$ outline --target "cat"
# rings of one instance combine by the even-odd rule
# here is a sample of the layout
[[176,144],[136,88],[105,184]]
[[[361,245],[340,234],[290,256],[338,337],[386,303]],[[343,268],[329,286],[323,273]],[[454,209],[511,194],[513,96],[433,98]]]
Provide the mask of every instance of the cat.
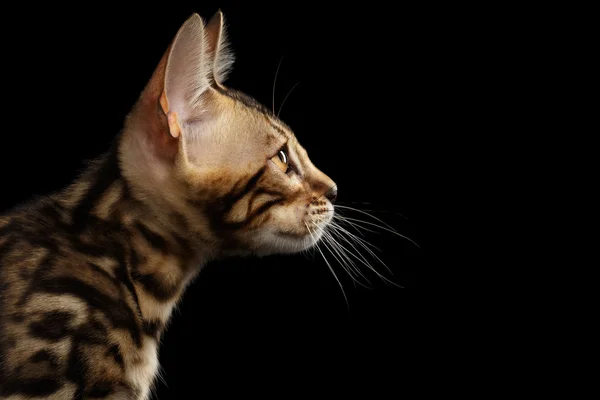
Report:
[[178,30],[109,150],[91,164],[72,184],[60,191],[22,204],[0,217],[0,399],[46,398],[51,399],[148,399],[158,370],[158,344],[173,310],[186,287],[207,262],[231,256],[264,255],[301,252],[315,245],[322,237],[323,229],[332,222],[337,189],[333,180],[315,167],[289,127],[253,98],[223,85],[234,59],[227,40],[223,14],[219,11],[207,23],[195,13]]

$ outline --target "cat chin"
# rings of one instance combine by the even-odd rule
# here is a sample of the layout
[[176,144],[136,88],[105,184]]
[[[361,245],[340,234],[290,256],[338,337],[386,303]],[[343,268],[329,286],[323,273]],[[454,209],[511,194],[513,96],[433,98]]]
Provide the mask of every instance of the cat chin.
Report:
[[315,245],[322,235],[314,233],[312,235],[308,234],[301,236],[297,236],[276,232],[266,232],[254,238],[256,242],[255,251],[256,255],[263,256],[277,254],[290,254],[297,253],[310,248]]

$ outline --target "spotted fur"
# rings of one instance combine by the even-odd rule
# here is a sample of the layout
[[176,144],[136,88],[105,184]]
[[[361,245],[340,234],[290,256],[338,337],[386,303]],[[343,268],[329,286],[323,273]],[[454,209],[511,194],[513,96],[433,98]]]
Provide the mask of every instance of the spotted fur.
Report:
[[[185,22],[166,52],[109,151],[94,162],[67,188],[21,205],[0,217],[0,399],[46,398],[51,399],[147,399],[158,370],[157,348],[173,309],[187,286],[206,262],[233,255],[292,253],[308,248],[320,238],[309,233],[309,225],[325,226],[331,219],[336,185],[314,166],[288,126],[253,99],[222,85],[233,59],[225,39],[223,16],[219,13],[207,24],[196,14]],[[290,165],[273,161],[283,150]]]

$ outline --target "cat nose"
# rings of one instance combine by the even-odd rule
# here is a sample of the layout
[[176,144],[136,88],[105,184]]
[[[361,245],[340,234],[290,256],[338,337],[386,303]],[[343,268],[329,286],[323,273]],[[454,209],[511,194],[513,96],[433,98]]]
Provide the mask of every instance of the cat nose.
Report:
[[327,191],[325,195],[333,205],[337,197],[337,186],[338,185],[334,186]]

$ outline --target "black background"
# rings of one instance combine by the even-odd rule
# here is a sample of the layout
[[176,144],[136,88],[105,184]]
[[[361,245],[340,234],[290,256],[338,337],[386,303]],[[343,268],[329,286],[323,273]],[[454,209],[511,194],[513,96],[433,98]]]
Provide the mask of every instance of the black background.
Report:
[[[208,20],[219,7],[224,12],[236,61],[227,85],[245,92],[271,108],[274,74],[282,57],[275,95],[275,108],[298,81],[280,116],[295,132],[317,166],[339,184],[339,204],[369,210],[421,246],[380,230],[365,237],[382,250],[378,254],[394,273],[373,262],[380,272],[403,288],[387,285],[363,268],[372,288],[356,286],[331,255],[326,253],[344,287],[349,303],[319,254],[269,257],[262,259],[231,260],[207,266],[186,293],[164,337],[159,356],[165,381],[157,384],[158,399],[197,398],[219,391],[221,397],[231,390],[246,390],[250,393],[279,393],[282,398],[326,381],[335,388],[369,382],[370,391],[390,385],[403,393],[414,382],[411,375],[427,362],[422,329],[429,315],[423,315],[422,273],[429,263],[433,176],[447,173],[436,161],[437,150],[461,137],[439,128],[453,118],[448,109],[455,101],[448,88],[461,86],[454,77],[461,42],[453,42],[462,27],[446,20],[447,10],[432,6],[399,5],[394,10],[382,3],[357,8],[306,2],[273,6],[247,2],[243,5],[182,2],[140,7],[93,6],[83,10],[73,6],[21,7],[3,15],[4,125],[0,147],[2,179],[1,210],[5,210],[23,200],[61,188],[74,178],[84,161],[104,153],[180,25],[195,11]],[[366,216],[349,212],[344,214],[368,220]]]

